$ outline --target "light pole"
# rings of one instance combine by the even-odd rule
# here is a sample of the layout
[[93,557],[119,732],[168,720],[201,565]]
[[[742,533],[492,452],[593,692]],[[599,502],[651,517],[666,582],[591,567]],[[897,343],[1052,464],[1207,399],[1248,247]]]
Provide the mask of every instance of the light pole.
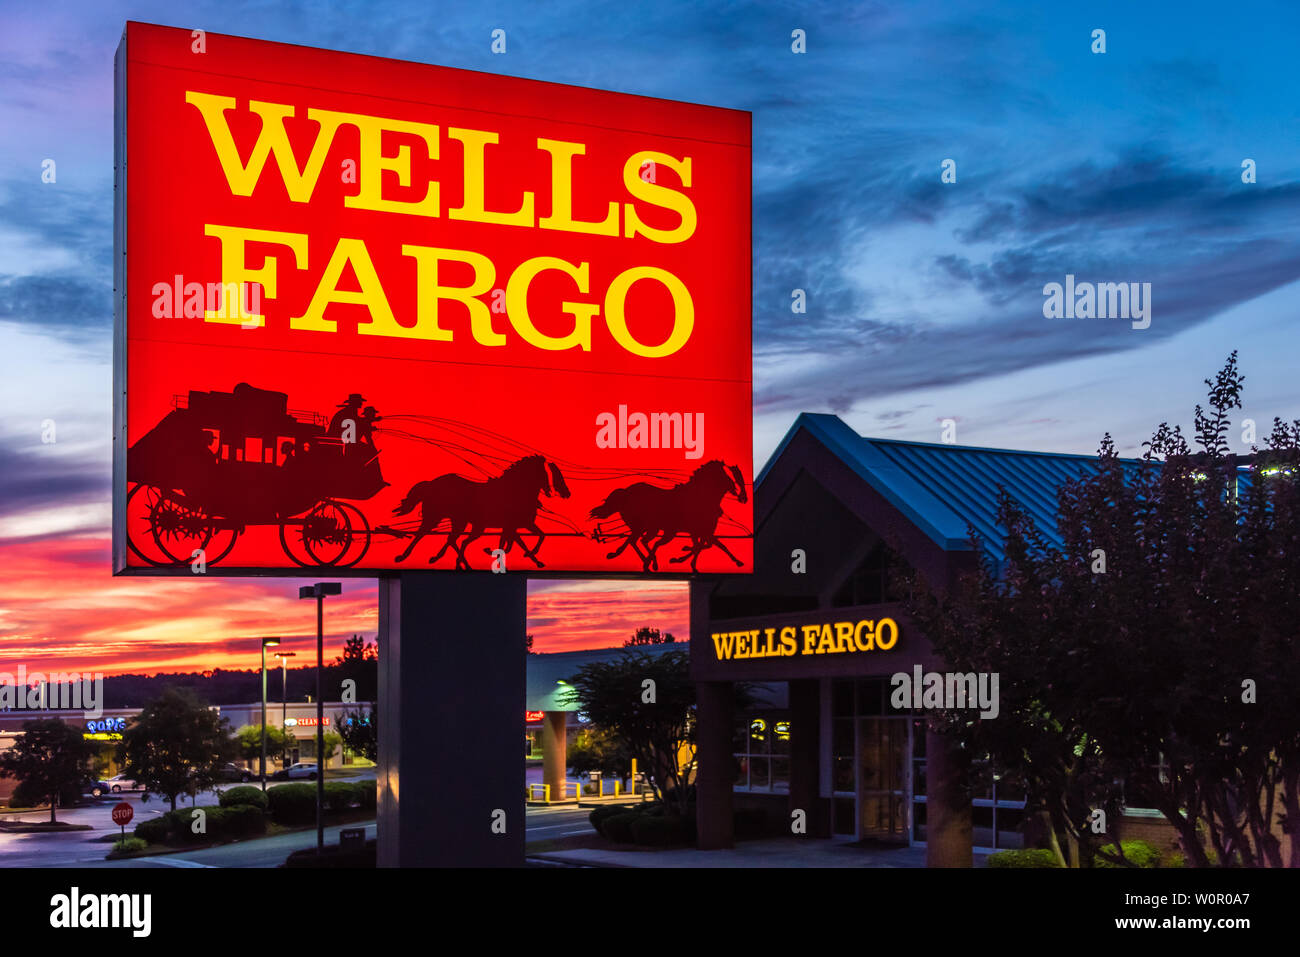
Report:
[[323,853],[324,839],[323,811],[324,805],[324,744],[323,699],[321,686],[323,666],[323,600],[326,595],[341,595],[341,582],[319,582],[312,585],[299,587],[299,599],[315,599],[317,604],[317,648],[316,681],[317,724],[316,739],[317,767],[317,798],[316,809],[317,831],[317,848],[318,856]]
[[265,767],[266,763],[266,710],[267,688],[265,650],[267,646],[277,646],[281,643],[279,638],[271,637],[262,638],[261,647],[261,673],[262,685],[261,708],[261,753],[259,773],[262,791],[265,791],[266,787]]
[[[287,727],[287,658],[296,656],[296,653],[291,651],[275,652],[275,657],[280,658],[282,663],[282,734],[286,733],[284,729]],[[285,760],[282,752],[282,765],[285,765]]]

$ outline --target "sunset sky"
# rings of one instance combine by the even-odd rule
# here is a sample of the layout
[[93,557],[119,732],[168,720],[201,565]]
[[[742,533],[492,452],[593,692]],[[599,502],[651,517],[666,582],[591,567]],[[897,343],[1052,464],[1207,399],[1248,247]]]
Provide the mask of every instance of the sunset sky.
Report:
[[[1180,3],[1176,17],[1132,3],[1054,4],[887,4],[699,4],[685,0],[598,9],[586,3],[293,3],[86,0],[0,9],[0,608],[3,661],[33,669],[113,672],[257,667],[259,635],[279,634],[301,655],[311,650],[314,616],[291,579],[115,579],[109,574],[113,58],[126,18],[724,106],[753,111],[755,473],[800,411],[835,412],[862,434],[938,442],[943,419],[955,419],[959,444],[1092,453],[1106,431],[1131,455],[1161,420],[1189,424],[1203,384],[1236,348],[1246,380],[1245,410],[1265,432],[1273,416],[1300,418],[1295,295],[1300,274],[1300,81],[1292,65],[1300,12],[1292,3],[1261,3],[1239,12],[1214,3]],[[644,624],[687,636],[686,585],[545,581],[530,584],[529,623],[540,652],[617,645]],[[1139,332],[1126,323],[1044,319],[1042,287],[1065,278],[1152,283],[1152,326]],[[376,583],[358,578],[326,606],[331,656],[347,634],[376,632]],[[507,30],[508,53],[491,54],[491,30]],[[807,31],[807,54],[790,52],[794,28]],[[792,290],[806,290],[807,313],[790,312]],[[1093,29],[1106,29],[1107,52],[1091,53]],[[958,181],[941,184],[940,166],[954,158]],[[43,160],[57,161],[57,182],[41,183]],[[1254,160],[1257,182],[1242,183],[1242,161]],[[41,442],[50,421],[57,441]]]

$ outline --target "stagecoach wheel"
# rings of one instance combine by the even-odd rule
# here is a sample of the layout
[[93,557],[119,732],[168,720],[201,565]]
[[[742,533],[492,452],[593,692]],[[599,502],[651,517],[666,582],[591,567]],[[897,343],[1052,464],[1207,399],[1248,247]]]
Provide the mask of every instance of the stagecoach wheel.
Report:
[[337,501],[325,500],[317,503],[304,519],[300,532],[302,542],[308,554],[316,565],[333,566],[340,562],[346,555],[352,543],[353,529],[347,513]]
[[145,511],[143,519],[147,531],[167,561],[160,561],[144,554],[137,545],[131,549],[147,562],[158,566],[189,564],[194,560],[193,553],[195,549],[207,550],[216,529],[210,516],[202,508],[194,508],[171,497],[170,493],[153,486],[138,486],[127,496],[129,505],[141,488],[145,489],[142,504]]
[[352,540],[349,545],[349,552],[352,546],[359,543],[360,548],[354,556],[348,557],[346,551],[337,564],[341,567],[352,567],[356,565],[364,558],[371,544],[372,538],[371,526],[365,515],[356,505],[346,502],[335,501],[330,504],[336,505],[349,515],[352,528]]
[[[241,531],[233,528],[221,528],[202,510],[196,511],[171,499],[162,489],[153,486],[135,485],[127,495],[127,543],[132,552],[150,564],[161,567],[178,564],[190,564],[194,561],[193,548],[205,548],[204,564],[216,564],[229,555]],[[207,544],[193,544],[185,555],[173,554],[159,538],[160,530],[158,523],[166,524],[170,513],[177,507],[187,513],[201,515],[207,524]],[[131,530],[138,525],[143,525],[142,535],[152,537],[157,547],[167,560],[160,560],[145,553],[137,544]],[[133,501],[139,493],[143,493],[134,505],[138,514],[132,513]],[[184,551],[183,545],[173,544],[178,553]],[[222,539],[223,534],[229,537]]]
[[173,564],[171,560],[161,559],[146,553],[137,542],[137,531],[140,542],[151,539],[151,526],[150,517],[156,505],[163,496],[162,490],[154,486],[135,484],[126,497],[126,543],[131,552],[148,564],[159,567]]
[[[229,527],[228,529],[214,529],[214,543],[209,547],[206,563],[210,565],[216,564],[225,558],[234,547],[241,531]],[[220,537],[223,533],[229,536],[224,545],[220,546]]]

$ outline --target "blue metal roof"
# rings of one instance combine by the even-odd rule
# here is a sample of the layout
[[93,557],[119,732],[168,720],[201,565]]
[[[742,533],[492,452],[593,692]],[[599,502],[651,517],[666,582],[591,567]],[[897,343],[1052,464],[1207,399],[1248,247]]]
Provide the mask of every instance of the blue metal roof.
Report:
[[[758,477],[756,486],[762,484],[773,464],[801,429],[808,431],[942,548],[951,551],[971,551],[968,527],[974,527],[994,561],[1001,562],[1004,529],[996,522],[999,485],[1024,507],[1046,538],[1059,541],[1056,526],[1057,491],[1065,481],[1096,470],[1097,456],[1011,450],[879,439],[860,436],[835,415],[804,413],[800,415]],[[1137,470],[1142,460],[1123,459],[1126,468]]]

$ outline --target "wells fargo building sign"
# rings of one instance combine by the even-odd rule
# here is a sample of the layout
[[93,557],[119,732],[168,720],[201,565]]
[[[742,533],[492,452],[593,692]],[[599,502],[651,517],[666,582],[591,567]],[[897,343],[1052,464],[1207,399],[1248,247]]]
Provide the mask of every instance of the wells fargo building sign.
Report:
[[640,573],[747,570],[751,567],[750,118],[748,113],[132,23],[118,52],[115,434],[115,570],[167,572],[418,567]]
[[899,627],[894,619],[886,617],[878,619],[866,619],[826,622],[710,633],[716,660],[723,661],[759,658],[806,657],[892,650],[899,638]]

